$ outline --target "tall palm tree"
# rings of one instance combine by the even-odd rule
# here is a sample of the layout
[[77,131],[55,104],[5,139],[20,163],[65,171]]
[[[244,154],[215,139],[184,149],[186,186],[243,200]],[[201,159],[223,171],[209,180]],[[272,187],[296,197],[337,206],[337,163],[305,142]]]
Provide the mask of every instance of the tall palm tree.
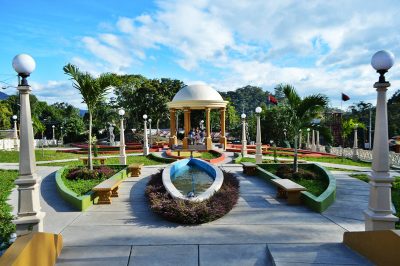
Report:
[[297,146],[299,135],[299,130],[306,127],[310,124],[312,119],[317,117],[320,112],[327,106],[328,102],[328,98],[321,94],[315,94],[302,98],[298,94],[293,86],[286,84],[282,84],[278,86],[280,86],[285,95],[287,100],[286,103],[290,113],[291,114],[288,122],[291,126],[292,133],[294,136],[294,158],[293,171],[296,172],[298,171],[298,161]]
[[92,119],[93,113],[98,104],[101,103],[106,94],[112,85],[114,85],[114,75],[109,73],[103,74],[96,78],[95,78],[87,72],[82,72],[75,66],[71,64],[68,64],[63,67],[64,73],[70,76],[73,83],[74,88],[78,89],[83,99],[87,106],[89,115],[89,136],[88,145],[89,149],[88,154],[88,159],[90,170],[93,170],[92,153]]

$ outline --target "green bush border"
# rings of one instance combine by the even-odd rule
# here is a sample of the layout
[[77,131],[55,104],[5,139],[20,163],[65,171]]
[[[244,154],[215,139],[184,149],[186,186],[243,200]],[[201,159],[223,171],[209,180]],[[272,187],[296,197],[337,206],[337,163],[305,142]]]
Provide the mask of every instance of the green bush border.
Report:
[[[70,166],[65,166],[56,172],[56,178],[55,176],[56,182],[57,190],[61,197],[75,208],[80,211],[85,211],[89,207],[97,203],[98,197],[91,191],[86,194],[82,196],[79,196],[74,192],[65,186],[64,182],[62,181],[62,177],[66,170],[70,169]],[[127,177],[127,166],[122,166],[124,168],[109,178],[110,179],[123,179]],[[117,168],[121,167],[121,165],[106,165],[112,168]]]
[[[301,192],[301,199],[304,204],[311,209],[317,212],[321,213],[327,209],[334,201],[336,197],[336,181],[334,177],[322,167],[320,165],[313,163],[301,164],[303,165],[307,165],[317,172],[319,176],[328,180],[329,181],[328,186],[324,192],[319,196],[317,197],[306,191]],[[259,164],[257,168],[257,175],[265,179],[266,179],[269,183],[271,179],[279,179],[281,178],[269,172],[263,168],[263,166],[268,167],[276,167],[282,164]]]

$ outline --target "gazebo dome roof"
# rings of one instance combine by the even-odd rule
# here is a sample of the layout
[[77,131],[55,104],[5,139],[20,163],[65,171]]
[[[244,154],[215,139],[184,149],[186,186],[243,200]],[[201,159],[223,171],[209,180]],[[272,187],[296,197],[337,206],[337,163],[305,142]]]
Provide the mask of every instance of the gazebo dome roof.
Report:
[[172,101],[172,102],[189,101],[224,101],[220,94],[214,89],[210,86],[201,84],[197,84],[193,85],[189,85],[184,87],[179,91],[177,93],[174,97]]

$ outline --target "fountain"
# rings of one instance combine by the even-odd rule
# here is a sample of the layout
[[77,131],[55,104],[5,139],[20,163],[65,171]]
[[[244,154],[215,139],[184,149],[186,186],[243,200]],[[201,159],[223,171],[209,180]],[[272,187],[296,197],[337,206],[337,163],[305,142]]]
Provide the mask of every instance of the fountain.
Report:
[[193,201],[202,201],[207,199],[212,196],[215,192],[219,190],[223,182],[223,173],[219,168],[203,160],[194,158],[184,159],[171,164],[163,171],[162,178],[163,184],[170,195],[174,198]]

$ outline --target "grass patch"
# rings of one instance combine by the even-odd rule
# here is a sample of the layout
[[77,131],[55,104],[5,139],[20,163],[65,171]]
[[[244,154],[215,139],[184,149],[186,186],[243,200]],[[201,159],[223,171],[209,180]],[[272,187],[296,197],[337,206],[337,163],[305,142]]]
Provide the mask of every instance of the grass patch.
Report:
[[11,192],[14,187],[14,182],[18,175],[18,171],[10,170],[0,170],[0,243],[7,243],[3,246],[0,246],[0,250],[7,248],[9,246],[8,243],[10,236],[16,230],[15,225],[11,222],[13,218],[12,213],[11,215],[12,208],[7,202],[9,196]]
[[354,161],[348,158],[340,158],[322,157],[304,157],[300,158],[300,159],[308,161],[320,162],[324,162],[329,163],[347,165],[356,166],[367,167],[371,167],[371,163],[369,162],[358,161]]
[[313,169],[307,165],[303,165],[299,164],[299,171],[296,173],[293,172],[291,165],[286,164],[282,164],[275,167],[267,170],[275,175],[281,178],[289,179],[298,184],[303,186],[312,194],[317,197],[323,193],[327,188],[329,184],[328,184],[327,180],[318,178],[318,173],[313,171]]
[[[396,214],[395,215],[400,218],[400,176],[396,176],[395,179],[395,180],[392,185],[391,193],[392,197],[392,201],[396,210]],[[369,182],[369,176],[366,174],[352,174],[349,176],[356,178],[365,182]],[[395,223],[396,229],[400,229],[400,221],[399,221]]]
[[213,196],[206,200],[201,202],[195,202],[178,199],[173,199],[165,189],[162,182],[162,172],[152,175],[147,185],[145,193],[149,201],[150,207],[153,212],[170,221],[183,224],[199,224],[209,222],[220,218],[229,212],[237,202],[239,197],[239,182],[233,174],[224,172],[224,180],[220,190],[216,192]]
[[79,196],[84,195],[92,190],[92,188],[99,184],[110,177],[116,173],[115,170],[105,166],[96,168],[92,172],[86,168],[82,167],[72,168],[65,171],[62,177],[62,181],[64,182],[65,186],[74,192]]
[[[80,157],[81,155],[69,153],[59,152],[54,151],[56,150],[45,150],[44,149],[43,154],[41,149],[36,149],[35,151],[36,161],[43,161],[58,160],[76,158]],[[0,151],[0,163],[18,163],[19,161],[19,151]]]
[[350,169],[339,168],[331,167],[323,167],[326,169],[330,171],[336,171],[351,172],[359,172],[361,171]]
[[[151,165],[158,165],[165,164],[165,162],[161,162],[145,156],[137,155],[139,156],[127,156],[127,164],[138,163],[142,163],[146,166]],[[82,161],[71,161],[67,162],[55,162],[43,164],[39,164],[41,165],[46,166],[83,166]],[[106,160],[106,164],[119,164],[119,158],[109,158]],[[98,161],[93,161],[94,166],[95,165],[99,165],[101,163]],[[82,155],[79,157],[83,157]]]

